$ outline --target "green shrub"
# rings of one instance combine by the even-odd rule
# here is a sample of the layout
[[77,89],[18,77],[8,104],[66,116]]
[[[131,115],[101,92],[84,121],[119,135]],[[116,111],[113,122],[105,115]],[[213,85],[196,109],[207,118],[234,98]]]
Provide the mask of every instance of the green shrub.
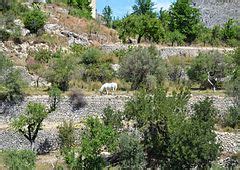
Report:
[[4,29],[0,29],[0,41],[7,41],[9,39],[11,34],[7,31]]
[[4,152],[4,163],[9,169],[14,170],[31,170],[35,168],[36,157],[36,153],[30,150],[8,150]]
[[98,51],[100,50],[93,48],[91,48],[87,50],[82,56],[82,58],[81,62],[86,65],[90,65],[97,64],[99,61],[100,56],[101,58],[101,51]]
[[121,66],[119,70],[119,75],[127,81],[132,83],[132,89],[138,89],[142,86],[146,86],[146,80],[147,76],[152,75],[156,77],[157,81],[157,83],[163,83],[166,77],[166,69],[164,61],[158,56],[153,53],[147,49],[143,48],[137,48],[127,53],[123,60],[120,64]]
[[50,50],[44,49],[40,49],[40,50],[35,52],[34,57],[35,60],[41,63],[48,63],[50,59],[51,59],[53,54]]
[[34,9],[34,10],[27,12],[24,18],[24,24],[26,28],[30,30],[31,33],[37,33],[39,29],[42,29],[45,24],[46,20],[47,19],[45,13],[37,9]]
[[84,9],[83,10],[76,8],[71,8],[69,11],[69,15],[75,16],[81,18],[91,19],[92,17],[91,18],[91,14],[88,10]]
[[1,53],[0,54],[0,73],[1,71],[0,78],[0,84],[3,88],[1,89],[5,89],[4,95],[0,97],[3,98],[4,98],[5,101],[10,103],[15,104],[21,101],[23,101],[22,100],[24,96],[23,88],[24,88],[26,84],[23,79],[19,71],[15,68],[13,68],[13,65],[11,61],[5,56]]
[[55,111],[57,107],[57,106],[60,102],[61,98],[61,90],[55,85],[51,86],[51,87],[48,93],[49,95],[50,109],[51,111]]
[[[201,88],[206,88],[211,87],[211,86],[208,81],[208,74],[210,74],[209,80],[210,79],[211,80],[215,87],[216,87],[219,82],[218,80],[225,77],[225,72],[227,68],[227,64],[225,62],[225,55],[218,52],[211,52],[209,53],[203,53],[199,54],[196,58],[194,58],[187,72],[189,78],[192,82],[199,83]],[[222,86],[218,87],[216,88],[222,88],[220,87]]]
[[73,123],[71,121],[69,122],[64,121],[62,125],[58,127],[59,132],[60,146],[61,151],[65,152],[67,150],[65,149],[69,149],[72,148],[75,144],[75,138],[76,140],[74,129]]
[[236,107],[230,107],[229,109],[229,113],[224,117],[223,124],[224,127],[230,127],[234,129],[235,128],[240,128],[240,108],[235,106]]

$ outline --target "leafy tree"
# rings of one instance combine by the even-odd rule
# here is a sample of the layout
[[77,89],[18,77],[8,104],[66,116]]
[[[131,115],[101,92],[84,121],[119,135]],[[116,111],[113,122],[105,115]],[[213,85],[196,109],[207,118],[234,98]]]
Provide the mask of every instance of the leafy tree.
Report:
[[[200,54],[193,60],[189,70],[188,69],[187,73],[191,81],[192,80],[194,82],[200,83],[200,86],[204,88],[213,86],[213,88],[217,86],[217,83],[220,83],[220,81],[217,81],[225,77],[225,71],[227,67],[226,66],[225,59],[224,55],[217,52],[212,52],[203,54],[205,53]],[[212,82],[212,86],[211,84]]]
[[56,84],[60,90],[64,91],[68,90],[69,86],[69,82],[73,71],[76,65],[75,64],[72,57],[68,56],[62,56],[59,58],[54,58],[50,61],[49,68],[46,73],[45,76],[47,80],[53,84]]
[[228,126],[234,128],[239,128],[240,126],[240,47],[239,47],[234,50],[234,52],[229,56],[232,58],[233,62],[231,63],[232,65],[233,66],[229,68],[231,77],[231,79],[227,84],[226,89],[227,89],[226,91],[229,96],[233,97],[233,106],[229,107],[228,112],[228,113],[225,118],[224,117],[223,124],[224,126]]
[[202,30],[198,37],[198,39],[201,43],[202,41],[205,47],[206,45],[206,44],[211,42],[212,37],[211,30],[207,28],[204,27],[200,30]]
[[[77,152],[73,150],[68,154],[72,154],[69,156],[72,163],[72,168],[82,169],[100,169],[104,167],[105,166],[105,162],[103,158],[100,154],[103,147],[107,148],[107,151],[111,151],[116,148],[116,136],[117,134],[111,127],[105,126],[98,118],[88,117],[85,123],[85,127],[84,131],[82,135],[80,147]],[[74,158],[74,154],[75,156],[78,152],[78,156]]]
[[121,66],[119,72],[120,76],[124,78],[127,82],[128,81],[132,83],[132,89],[139,89],[142,85],[146,85],[146,79],[148,75],[152,75],[156,77],[158,83],[162,83],[166,76],[166,69],[163,60],[156,55],[151,53],[148,49],[141,48],[137,48],[132,51],[131,51],[127,54],[126,55],[121,63]]
[[181,33],[185,35],[186,37],[185,41],[191,43],[197,38],[199,30],[200,18],[200,14],[198,10],[190,5],[190,0],[178,0],[170,6],[170,15],[171,19],[170,24],[169,26],[171,31],[173,31],[177,30]]
[[168,163],[169,156],[170,139],[173,128],[178,126],[178,124],[184,119],[183,115],[185,112],[186,106],[189,96],[188,92],[182,92],[178,94],[175,93],[171,96],[167,96],[167,92],[160,87],[149,94],[143,91],[138,94],[134,99],[130,101],[126,104],[124,114],[128,120],[132,120],[137,123],[134,125],[142,132],[144,149],[147,155],[147,166],[152,168],[167,165]]
[[216,25],[212,28],[211,33],[211,37],[210,41],[211,39],[211,44],[214,45],[219,45],[220,41],[222,37],[221,28],[219,25]]
[[14,170],[23,170],[21,169],[27,170],[31,170],[35,168],[36,157],[36,153],[30,150],[7,150],[5,151],[4,152],[4,163],[9,169]]
[[223,37],[222,37],[224,41],[226,41],[230,39],[233,39],[237,37],[237,25],[233,19],[229,19],[224,25],[223,30],[222,28],[222,33]]
[[106,23],[106,24],[108,27],[112,27],[112,10],[110,6],[105,6],[102,13],[103,14],[103,18]]
[[169,32],[168,37],[168,38],[171,43],[173,47],[175,42],[176,43],[178,44],[176,45],[180,45],[184,43],[184,39],[186,38],[185,35],[181,34],[179,31],[175,30],[174,32]]
[[194,106],[194,112],[191,117],[187,116],[187,110],[186,108],[188,100],[190,96],[188,91],[181,90],[179,93],[173,92],[172,95],[167,95],[166,91],[160,88],[150,93],[143,91],[137,94],[137,96],[126,104],[124,114],[127,119],[135,122],[134,127],[141,132],[142,142],[147,159],[147,167],[169,169],[190,169],[197,166],[201,168],[206,168],[212,161],[216,160],[219,152],[219,144],[216,143],[216,135],[213,130],[215,121],[214,119],[216,112],[212,105],[212,101],[207,99],[198,103]]
[[27,12],[25,17],[24,18],[24,24],[26,28],[30,30],[31,33],[37,33],[39,29],[42,29],[45,24],[46,20],[47,19],[45,13],[38,9],[34,9],[34,10]]
[[211,102],[208,98],[194,105],[194,113],[190,119],[184,119],[174,130],[174,132],[171,137],[171,158],[170,165],[171,169],[190,169],[197,166],[202,169],[207,168],[211,166],[211,162],[217,159],[219,151],[219,145],[216,141],[216,135],[213,130],[214,130],[214,126],[215,120],[214,120],[216,112],[212,105],[212,100]]
[[90,7],[91,1],[87,0],[68,0],[68,5],[72,6],[72,7],[69,12],[70,15],[72,15],[80,17],[84,17],[88,19],[92,18],[91,17],[92,11],[91,5]]
[[86,65],[90,65],[97,64],[99,61],[99,59],[101,56],[102,55],[100,50],[93,48],[91,48],[87,50],[86,51],[81,57],[81,62]]
[[164,30],[162,24],[161,26],[161,22],[155,17],[150,16],[152,15],[134,15],[136,14],[125,17],[122,21],[118,29],[119,31],[119,36],[125,43],[126,41],[126,39],[131,37],[135,38],[136,37],[137,38],[137,42],[140,43],[143,37],[153,42],[159,42],[161,38],[162,38],[164,34]]
[[135,3],[136,4],[132,7],[133,9],[133,14],[141,15],[152,14],[153,14],[154,4],[151,0],[136,0]]
[[169,29],[170,19],[169,11],[165,10],[164,11],[162,7],[159,12],[158,17],[162,24],[165,30],[168,30]]
[[61,98],[61,90],[55,85],[51,86],[51,87],[49,91],[49,95],[50,109],[51,111],[55,111],[57,107],[57,106],[60,102]]
[[30,102],[27,106],[25,113],[22,114],[16,118],[12,121],[11,125],[13,128],[15,130],[19,132],[29,141],[31,145],[31,148],[34,152],[35,148],[35,140],[37,137],[39,130],[41,130],[43,120],[48,116],[48,113],[45,106],[39,103],[32,103]]

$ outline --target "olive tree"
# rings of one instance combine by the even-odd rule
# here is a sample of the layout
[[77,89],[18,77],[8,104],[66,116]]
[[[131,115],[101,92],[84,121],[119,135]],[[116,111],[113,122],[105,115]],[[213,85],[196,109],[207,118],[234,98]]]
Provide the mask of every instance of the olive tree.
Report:
[[121,63],[121,66],[119,72],[120,76],[126,80],[132,83],[132,89],[138,89],[142,86],[145,86],[147,81],[147,77],[151,75],[156,77],[157,81],[157,83],[162,83],[166,77],[166,69],[164,61],[158,56],[157,56],[155,52],[151,52],[150,49],[141,48],[137,48],[133,50],[129,52],[128,52]]

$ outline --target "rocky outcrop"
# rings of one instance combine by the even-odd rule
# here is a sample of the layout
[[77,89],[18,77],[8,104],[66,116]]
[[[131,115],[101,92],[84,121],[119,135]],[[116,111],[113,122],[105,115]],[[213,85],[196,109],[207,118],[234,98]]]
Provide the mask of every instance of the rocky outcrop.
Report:
[[90,40],[89,42],[88,37],[82,35],[69,31],[65,28],[64,27],[57,24],[47,24],[44,26],[44,30],[48,33],[51,34],[55,34],[60,36],[64,36],[68,38],[68,43],[69,45],[76,44],[87,46],[91,45],[90,44]]
[[222,25],[232,18],[232,19],[239,20],[240,18],[240,1],[238,0],[192,0],[192,5],[200,10],[201,16],[204,23],[207,27],[212,27],[215,25]]

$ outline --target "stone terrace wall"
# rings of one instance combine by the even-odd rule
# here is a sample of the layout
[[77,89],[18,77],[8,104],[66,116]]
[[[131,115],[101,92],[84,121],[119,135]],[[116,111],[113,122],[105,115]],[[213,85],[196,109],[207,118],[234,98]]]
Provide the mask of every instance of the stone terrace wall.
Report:
[[[125,102],[129,100],[132,97],[123,95],[119,96],[112,96],[91,96],[85,97],[87,104],[85,107],[77,111],[73,111],[70,103],[68,98],[64,98],[60,104],[58,109],[54,112],[50,114],[48,118],[43,123],[47,125],[59,124],[65,120],[67,121],[72,120],[76,122],[80,121],[84,117],[88,115],[102,114],[105,107],[110,106],[116,110],[123,110]],[[13,148],[18,149],[29,148],[29,144],[27,140],[16,132],[11,131],[11,129],[2,128],[0,127],[0,149]],[[19,106],[11,107],[8,115],[0,115],[0,125],[4,125],[9,123],[10,119],[22,113],[26,105],[30,101],[35,102],[48,103],[48,96],[33,96],[31,97],[27,97],[23,103]],[[48,146],[48,150],[54,150],[58,148],[58,141],[57,132],[56,128],[47,128],[40,132],[36,142],[36,147],[43,146],[43,145]],[[192,96],[189,102],[189,109],[195,103],[200,100],[202,100],[206,97],[210,97],[214,102],[214,106],[220,110],[219,114],[224,115],[227,109],[232,103],[230,98],[215,96],[200,95],[196,96]],[[223,143],[222,147],[224,152],[237,152],[240,141],[239,135],[229,133],[217,132],[218,140]],[[0,106],[0,112],[3,111],[3,102]]]
[[[195,57],[200,53],[207,53],[211,51],[219,51],[220,53],[224,53],[229,52],[235,50],[232,48],[221,48],[203,47],[157,47],[157,48],[159,52],[159,56],[163,57],[164,58],[173,56],[190,57]],[[111,52],[119,50],[125,50],[129,48],[130,47],[137,47],[137,45],[133,45],[115,44],[106,44],[102,46],[101,49],[107,52]]]

